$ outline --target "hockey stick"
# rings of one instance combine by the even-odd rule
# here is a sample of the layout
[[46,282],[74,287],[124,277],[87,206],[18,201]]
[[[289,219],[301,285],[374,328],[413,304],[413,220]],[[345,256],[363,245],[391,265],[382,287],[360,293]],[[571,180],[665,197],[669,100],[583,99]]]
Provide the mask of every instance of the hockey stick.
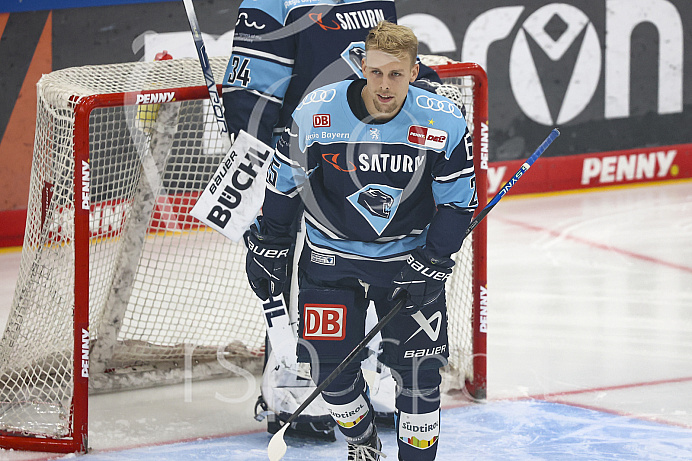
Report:
[[[194,8],[192,0],[183,0],[183,2],[207,88],[219,131],[222,138],[224,152],[229,152],[231,147],[231,139],[228,132],[228,127],[225,120],[225,110],[218,92]],[[291,348],[279,347],[294,338],[290,333],[291,327],[288,321],[288,312],[281,296],[262,303],[263,312],[270,340],[274,339],[274,348],[282,357],[284,362],[288,361],[289,355],[285,352]],[[191,212],[192,215],[209,227],[216,230],[226,237],[238,240],[224,232],[225,224],[221,228],[208,220],[209,208],[215,206],[217,197],[212,195],[209,200],[211,204],[206,208],[202,207],[198,214],[194,213],[197,207],[202,206],[201,199],[207,196],[203,194]],[[251,145],[260,152],[265,150],[263,146]],[[240,162],[233,158],[229,158],[236,165]],[[273,323],[267,319],[275,317]],[[227,164],[225,158],[221,165]],[[250,149],[243,149],[243,152],[250,151]],[[286,314],[281,317],[278,312]],[[243,200],[246,204],[248,199]],[[255,159],[255,164],[259,160]],[[260,162],[260,167],[264,165]],[[217,189],[221,191],[223,187]],[[261,206],[261,201],[257,208]]]
[[[194,42],[216,120],[226,154],[212,180],[200,196],[190,213],[202,223],[234,241],[238,241],[259,211],[264,195],[264,181],[266,170],[271,162],[272,150],[254,137],[241,131],[231,139],[225,117],[225,110],[217,89],[192,0],[183,0]],[[290,351],[295,351],[295,338],[283,298],[279,296],[261,303],[263,315],[270,342],[279,361],[286,366],[294,365],[295,361]],[[233,209],[233,225],[227,226],[228,222],[213,221],[209,219],[210,211],[218,210],[219,198],[231,177],[230,171],[237,168],[243,160],[261,169],[254,172],[256,177],[249,182],[250,186],[242,191],[237,191],[242,197]],[[232,141],[236,149],[240,156],[230,150]],[[256,192],[261,177],[261,195]],[[258,204],[253,204],[256,197],[261,197]],[[219,216],[230,211],[227,206]],[[210,190],[210,186],[215,186],[216,193]],[[260,157],[266,152],[268,157]]]
[[211,66],[206,52],[205,45],[200,30],[199,25],[193,5],[192,0],[183,0],[194,42],[208,91],[211,104],[222,139],[224,151],[225,153],[230,149],[231,143],[227,125],[225,120],[224,109],[213,75]]
[[490,211],[500,200],[514,185],[521,177],[534,163],[543,153],[547,148],[560,134],[558,129],[554,128],[549,135],[530,157],[525,162],[509,181],[508,180],[493,198],[473,220],[468,227],[466,231],[465,237],[469,235]]
[[[281,460],[287,449],[284,439],[284,433],[290,425],[300,414],[351,362],[368,344],[398,313],[404,305],[404,299],[400,299],[386,316],[381,319],[364,338],[324,381],[317,387],[288,419],[282,427],[271,439],[268,445],[268,456],[271,461],[277,461]],[[495,196],[471,222],[465,233],[465,238],[472,232],[490,211],[542,154],[547,148],[560,134],[558,129],[553,129],[550,134],[515,174],[500,190]]]

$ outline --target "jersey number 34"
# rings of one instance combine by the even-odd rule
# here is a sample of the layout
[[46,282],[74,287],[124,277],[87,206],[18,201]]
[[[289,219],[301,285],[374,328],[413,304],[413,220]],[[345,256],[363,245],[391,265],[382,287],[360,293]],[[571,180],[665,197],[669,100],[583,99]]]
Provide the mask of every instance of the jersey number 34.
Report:
[[233,84],[237,79],[243,87],[247,87],[251,80],[250,75],[250,71],[247,67],[249,63],[250,59],[244,58],[242,60],[237,56],[233,56],[232,61],[232,72],[229,73],[228,84]]

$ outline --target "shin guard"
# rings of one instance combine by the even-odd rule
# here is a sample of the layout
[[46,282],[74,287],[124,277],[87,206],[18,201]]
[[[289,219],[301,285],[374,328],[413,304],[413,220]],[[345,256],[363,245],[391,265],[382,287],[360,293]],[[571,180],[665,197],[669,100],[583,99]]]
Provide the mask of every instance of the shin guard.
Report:
[[355,380],[351,384],[340,390],[334,388],[333,383],[326,390],[322,392],[322,396],[327,405],[328,410],[337,424],[337,426],[349,443],[359,444],[368,439],[373,431],[374,411],[369,399],[368,388],[362,373],[358,372]]
[[407,386],[407,374],[402,374],[404,386],[397,397],[396,402],[397,411],[396,418],[397,439],[399,451],[399,459],[405,461],[435,461],[440,431],[440,406],[439,373],[436,379],[429,379],[434,377],[430,377],[414,388]]

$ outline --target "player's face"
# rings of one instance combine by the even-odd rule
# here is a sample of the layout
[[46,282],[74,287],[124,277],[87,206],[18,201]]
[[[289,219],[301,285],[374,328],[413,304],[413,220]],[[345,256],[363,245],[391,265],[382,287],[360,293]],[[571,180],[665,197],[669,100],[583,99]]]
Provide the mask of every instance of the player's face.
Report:
[[408,91],[409,83],[415,81],[419,70],[418,64],[413,62],[407,57],[402,60],[390,54],[377,50],[370,49],[367,53],[362,66],[367,82],[362,95],[367,109],[374,118],[387,120],[394,117],[402,107]]

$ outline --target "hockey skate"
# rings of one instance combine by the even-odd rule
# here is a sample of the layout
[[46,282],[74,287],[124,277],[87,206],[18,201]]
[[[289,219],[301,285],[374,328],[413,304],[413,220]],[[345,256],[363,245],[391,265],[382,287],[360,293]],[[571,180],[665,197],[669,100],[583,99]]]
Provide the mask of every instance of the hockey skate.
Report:
[[373,427],[373,432],[369,438],[362,444],[354,444],[348,443],[348,461],[379,461],[381,457],[386,458],[386,456],[381,450],[382,445],[377,433],[376,427]]

